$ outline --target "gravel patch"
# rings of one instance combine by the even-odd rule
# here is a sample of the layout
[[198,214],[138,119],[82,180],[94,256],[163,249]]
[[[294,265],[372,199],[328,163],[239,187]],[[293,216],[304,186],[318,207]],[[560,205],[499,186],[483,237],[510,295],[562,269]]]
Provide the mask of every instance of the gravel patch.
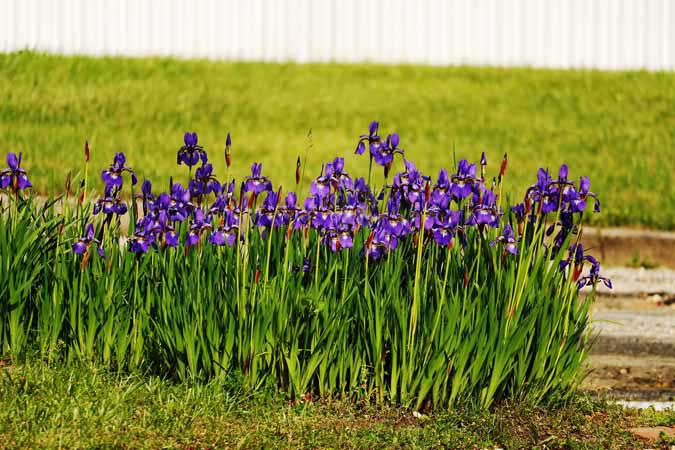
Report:
[[[600,282],[597,287],[597,293],[601,295],[626,296],[642,296],[659,295],[666,297],[675,295],[675,270],[664,268],[651,269],[619,267],[602,267],[601,274],[612,280],[613,288],[609,289]],[[585,288],[586,291],[591,288]]]
[[657,401],[653,402],[647,401],[630,401],[620,400],[615,402],[625,407],[639,409],[647,409],[652,408],[657,411],[671,410],[675,410],[675,402],[667,402]]

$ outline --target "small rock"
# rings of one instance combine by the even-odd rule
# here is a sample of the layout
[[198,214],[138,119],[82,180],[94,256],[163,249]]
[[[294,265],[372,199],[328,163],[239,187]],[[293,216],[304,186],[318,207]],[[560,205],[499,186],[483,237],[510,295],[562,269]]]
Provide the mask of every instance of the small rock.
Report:
[[620,371],[619,371],[621,375],[625,375],[629,373],[630,373],[630,369],[628,368],[621,368]]
[[658,306],[662,306],[664,305],[664,301],[662,296],[658,294],[656,294],[648,297],[648,301],[652,302],[653,303]]
[[640,439],[650,442],[656,441],[660,437],[661,433],[664,433],[666,437],[671,438],[675,437],[675,427],[656,426],[658,427],[646,427],[634,428],[629,430],[633,435]]

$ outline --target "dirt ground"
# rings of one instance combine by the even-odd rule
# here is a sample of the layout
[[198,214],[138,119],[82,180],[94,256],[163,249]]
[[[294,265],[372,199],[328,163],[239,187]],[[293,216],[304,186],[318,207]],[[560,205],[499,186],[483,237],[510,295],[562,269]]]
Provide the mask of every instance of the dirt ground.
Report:
[[588,361],[589,374],[582,385],[583,389],[616,398],[627,400],[644,400],[675,401],[675,348],[675,304],[666,303],[653,296],[631,297],[611,297],[599,296],[596,301],[594,309],[594,319],[600,321],[594,325],[599,335]]
[[591,228],[585,228],[581,239],[585,249],[589,249],[605,266],[623,266],[653,268],[660,267],[675,269],[675,232],[640,230],[621,228],[607,228],[603,229]]
[[592,354],[589,358],[589,365],[590,373],[582,385],[582,389],[626,400],[650,400],[675,401],[675,358],[664,358],[656,356],[636,356]]

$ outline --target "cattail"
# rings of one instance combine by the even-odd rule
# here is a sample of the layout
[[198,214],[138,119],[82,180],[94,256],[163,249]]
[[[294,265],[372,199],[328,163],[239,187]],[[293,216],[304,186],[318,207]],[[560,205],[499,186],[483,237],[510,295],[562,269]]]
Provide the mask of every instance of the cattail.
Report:
[[301,161],[299,155],[297,158],[296,164],[296,168],[295,177],[296,185],[298,185],[300,181],[300,177],[301,173],[300,174],[301,165]]
[[226,165],[229,168],[231,164],[231,155],[230,151],[231,143],[231,137],[229,131],[226,139],[225,154]]
[[368,237],[366,243],[366,248],[370,248],[371,245],[373,241],[375,233],[376,232],[372,231],[371,232]]
[[485,152],[482,152],[481,159],[480,158],[481,174],[481,179],[484,180],[485,176],[485,168],[487,165],[487,161],[486,157]]
[[85,147],[84,151],[85,157],[85,162],[87,162],[87,164],[90,160],[90,148],[88,142],[89,141],[85,141]]
[[504,175],[507,167],[507,154],[505,153],[501,164],[500,173],[500,179],[503,178]]
[[576,282],[579,278],[582,272],[583,266],[583,264],[576,264],[574,267],[572,279]]
[[85,269],[89,258],[89,253],[88,249],[87,249],[84,254],[83,259],[81,265],[81,272],[84,272]]
[[525,215],[528,215],[531,211],[532,202],[530,197],[528,196],[527,196],[524,201],[525,211]]

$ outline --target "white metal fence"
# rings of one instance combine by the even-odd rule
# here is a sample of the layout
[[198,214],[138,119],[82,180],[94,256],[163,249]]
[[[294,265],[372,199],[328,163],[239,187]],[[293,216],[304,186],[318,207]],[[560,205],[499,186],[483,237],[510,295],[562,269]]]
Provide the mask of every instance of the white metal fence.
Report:
[[510,66],[589,67],[608,69],[675,69],[675,0],[0,0],[0,52],[27,48],[65,54],[120,55],[166,55],[236,60],[287,61],[367,61],[391,63],[402,62],[442,65],[456,64]]

